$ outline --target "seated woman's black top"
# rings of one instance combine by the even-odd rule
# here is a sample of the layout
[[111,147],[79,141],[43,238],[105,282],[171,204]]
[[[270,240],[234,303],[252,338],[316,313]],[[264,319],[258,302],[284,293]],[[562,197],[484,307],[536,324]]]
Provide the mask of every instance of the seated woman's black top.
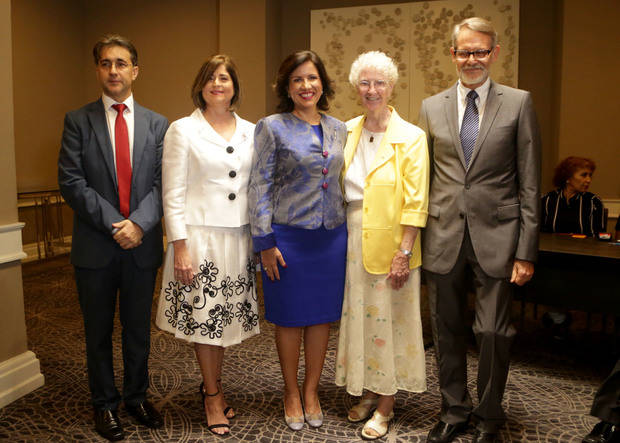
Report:
[[594,194],[589,192],[577,193],[567,201],[561,189],[557,189],[544,195],[541,200],[541,232],[569,233],[582,234],[589,236],[595,236],[597,233],[605,231],[604,220],[604,211],[602,201]]

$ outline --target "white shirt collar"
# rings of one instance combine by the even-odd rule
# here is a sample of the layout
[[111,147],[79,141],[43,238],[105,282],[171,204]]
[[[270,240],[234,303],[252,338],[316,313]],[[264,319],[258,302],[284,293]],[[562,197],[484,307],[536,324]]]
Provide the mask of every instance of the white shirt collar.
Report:
[[[110,97],[104,94],[102,94],[102,100],[104,105],[104,109],[109,110],[112,108],[112,105],[119,103]],[[133,112],[134,105],[133,94],[129,94],[131,95],[124,101],[122,103],[126,105],[128,113],[129,112]]]
[[[490,87],[490,77],[487,77],[486,81],[482,85],[475,89],[475,90],[479,97],[479,101],[477,102],[481,105],[485,105],[486,101]],[[467,95],[471,89],[462,84],[460,78],[457,83],[457,87],[459,100],[465,101]]]

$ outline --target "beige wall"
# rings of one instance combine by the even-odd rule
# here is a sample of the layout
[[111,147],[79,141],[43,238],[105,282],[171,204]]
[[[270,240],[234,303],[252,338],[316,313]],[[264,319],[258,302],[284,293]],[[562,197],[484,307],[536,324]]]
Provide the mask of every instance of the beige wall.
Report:
[[585,7],[583,2],[578,0],[564,0],[563,40],[561,69],[562,74],[558,113],[559,119],[558,148],[558,160],[570,155],[578,155],[592,158],[598,164],[591,190],[603,198],[620,198],[620,181],[618,174],[620,147],[618,128],[620,93],[617,82],[620,71],[620,60],[618,52],[618,28],[620,21],[620,9],[618,1],[598,0],[590,0]]
[[266,76],[266,24],[267,0],[224,0],[220,2],[219,29],[219,51],[232,57],[238,67],[242,90],[241,104],[238,110],[240,116],[248,120],[255,122],[265,114],[267,96],[266,87],[268,80]]
[[[216,51],[229,52],[239,64],[244,96],[239,113],[252,121],[274,111],[275,97],[270,87],[280,61],[292,51],[310,47],[310,9],[394,3],[390,0],[183,0],[131,0],[123,3],[124,14],[120,15],[102,0],[12,0],[15,94],[15,132],[18,191],[56,187],[56,161],[64,113],[96,98],[99,92],[94,76],[90,50],[95,39],[103,33],[113,31],[125,34],[134,40],[140,53],[140,75],[135,85],[136,100],[165,115],[172,121],[190,112],[189,87],[201,62]],[[532,92],[543,135],[543,190],[549,189],[553,167],[563,156],[579,153],[590,156],[599,164],[592,190],[605,198],[620,198],[620,181],[615,178],[617,149],[612,132],[616,128],[618,88],[611,87],[620,63],[615,53],[616,31],[620,10],[607,0],[594,0],[585,9],[579,0],[521,0],[519,86]],[[597,79],[585,83],[582,79]]]
[[84,86],[81,73],[83,62],[81,55],[85,49],[82,37],[83,22],[81,1],[73,0],[62,1],[50,0],[13,0],[12,8],[15,115],[15,137],[18,191],[35,191],[56,188],[57,178],[56,164],[65,111],[79,107],[84,102]]
[[86,6],[84,20],[87,27],[83,37],[87,47],[81,62],[84,69],[84,80],[87,86],[83,104],[96,98],[100,93],[100,89],[96,81],[92,56],[92,46],[101,35],[112,32],[124,35],[131,39],[138,50],[140,73],[133,89],[136,100],[144,106],[166,116],[171,122],[189,114],[194,110],[190,95],[190,88],[202,62],[217,52],[218,26],[217,0],[134,0],[121,2],[123,14],[118,14],[118,7],[110,7],[111,3],[103,0],[81,0]]
[[[15,166],[13,123],[13,90],[11,86],[13,81],[12,64],[11,25],[11,3],[0,0],[0,60],[5,61],[4,69],[0,69],[0,104],[0,157],[2,161],[0,165],[0,226],[12,224],[17,222],[16,179]],[[2,308],[2,320],[0,324],[0,363],[27,351],[27,344],[23,300],[21,266],[20,261],[16,260],[0,265],[0,304]],[[0,230],[0,239],[7,234]]]
[[12,13],[15,91],[15,139],[17,170],[17,187],[19,192],[57,188],[57,158],[65,113],[96,99],[101,94],[95,78],[91,47],[101,35],[111,32],[125,35],[134,41],[139,53],[140,74],[134,86],[136,101],[164,115],[172,121],[190,113],[193,107],[190,97],[191,85],[201,63],[209,56],[217,52],[217,0],[183,0],[182,4],[172,0],[136,0],[123,2],[123,15],[103,0],[12,0]]

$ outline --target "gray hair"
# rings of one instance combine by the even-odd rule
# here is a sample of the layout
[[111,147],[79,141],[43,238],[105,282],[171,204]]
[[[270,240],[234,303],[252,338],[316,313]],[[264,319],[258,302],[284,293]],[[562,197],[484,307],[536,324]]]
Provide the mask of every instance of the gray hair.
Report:
[[451,39],[452,47],[456,49],[456,40],[462,27],[469,28],[470,30],[483,33],[491,37],[491,49],[497,45],[498,41],[498,36],[497,32],[489,20],[479,17],[471,17],[462,21],[458,24],[454,26]]
[[355,87],[357,87],[359,83],[361,72],[366,69],[374,69],[384,75],[387,81],[390,85],[394,85],[398,79],[398,69],[392,58],[380,51],[371,51],[360,54],[352,64],[350,69],[349,82]]

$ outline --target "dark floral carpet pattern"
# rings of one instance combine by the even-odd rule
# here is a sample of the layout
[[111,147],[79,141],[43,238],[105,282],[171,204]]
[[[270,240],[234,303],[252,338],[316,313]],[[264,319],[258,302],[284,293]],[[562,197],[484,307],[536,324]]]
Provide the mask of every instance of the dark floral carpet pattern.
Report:
[[[224,438],[213,437],[206,428],[203,408],[198,391],[200,376],[192,347],[153,326],[150,365],[150,398],[164,415],[165,425],[161,430],[151,430],[135,424],[122,407],[118,412],[126,433],[126,441],[147,442],[192,442],[215,441],[240,442],[306,442],[319,443],[360,441],[360,424],[347,423],[346,412],[355,400],[333,384],[337,327],[333,326],[320,393],[321,401],[326,417],[325,424],[319,429],[306,428],[298,434],[288,430],[282,417],[281,378],[273,336],[273,327],[264,321],[261,309],[261,334],[226,350],[223,383],[228,402],[236,408],[237,417],[231,423],[231,435]],[[45,379],[44,386],[0,410],[0,441],[25,442],[105,442],[93,429],[86,370],[83,328],[71,267],[66,256],[52,261],[24,266],[24,293],[29,346],[39,359]],[[523,334],[516,344],[512,367],[505,396],[505,406],[509,419],[501,434],[502,440],[509,442],[579,442],[597,420],[587,415],[595,391],[613,362],[592,362],[587,349],[581,353],[570,347],[559,347],[542,339],[535,332]],[[432,348],[427,351],[428,392],[420,394],[398,393],[396,402],[395,419],[384,442],[424,442],[428,431],[438,418],[439,400],[434,354]],[[114,338],[117,385],[122,385],[119,325],[117,320]],[[475,374],[475,352],[473,348],[468,357],[470,374]],[[474,431],[471,426],[466,434],[454,441],[470,442]],[[470,375],[470,390],[475,395],[475,377]],[[428,321],[425,317],[424,327],[428,332]]]

